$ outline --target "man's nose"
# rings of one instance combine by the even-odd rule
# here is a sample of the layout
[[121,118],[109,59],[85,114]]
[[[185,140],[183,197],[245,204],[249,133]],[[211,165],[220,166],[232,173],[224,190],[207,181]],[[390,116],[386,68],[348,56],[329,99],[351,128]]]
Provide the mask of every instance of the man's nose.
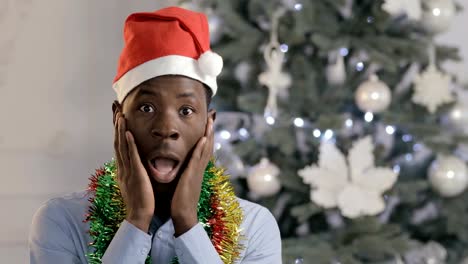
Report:
[[157,118],[159,122],[155,122],[152,129],[151,134],[156,137],[159,137],[165,139],[171,139],[176,140],[180,137],[180,133],[178,131],[176,127],[176,123],[174,119],[174,117],[171,117],[166,114],[167,115],[161,115]]

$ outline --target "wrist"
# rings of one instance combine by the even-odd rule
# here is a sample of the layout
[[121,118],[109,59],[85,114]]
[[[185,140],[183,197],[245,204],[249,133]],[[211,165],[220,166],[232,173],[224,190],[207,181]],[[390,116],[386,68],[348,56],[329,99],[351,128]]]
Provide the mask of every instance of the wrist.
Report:
[[196,215],[191,214],[193,215],[188,215],[176,217],[173,217],[172,219],[174,226],[175,233],[175,237],[177,237],[183,234],[188,231],[195,226],[198,222],[197,215],[195,214]]
[[141,217],[129,216],[126,218],[126,222],[127,221],[133,225],[146,233],[148,233],[150,224],[151,222],[151,217],[145,216],[147,217]]

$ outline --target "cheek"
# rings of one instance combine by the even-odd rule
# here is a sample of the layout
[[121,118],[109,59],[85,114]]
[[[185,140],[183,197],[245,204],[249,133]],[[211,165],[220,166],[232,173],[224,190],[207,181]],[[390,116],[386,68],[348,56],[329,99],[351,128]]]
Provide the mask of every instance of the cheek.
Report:
[[137,144],[137,146],[139,150],[143,150],[145,144],[141,144],[142,142],[146,142],[148,135],[148,134],[144,132],[148,129],[144,126],[148,123],[146,122],[142,122],[136,118],[135,118],[131,116],[126,117],[127,130],[131,132],[134,137]]
[[192,147],[194,147],[200,139],[201,138],[204,136],[205,132],[205,127],[206,125],[202,123],[203,124],[198,123],[198,124],[193,126],[189,129],[185,130],[187,131],[186,137],[184,138],[187,138],[187,144]]

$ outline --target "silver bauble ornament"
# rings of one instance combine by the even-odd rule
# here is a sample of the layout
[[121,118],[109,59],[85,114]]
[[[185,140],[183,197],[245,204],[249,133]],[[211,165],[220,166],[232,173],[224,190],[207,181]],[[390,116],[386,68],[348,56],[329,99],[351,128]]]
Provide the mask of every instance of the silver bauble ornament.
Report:
[[214,44],[218,43],[221,38],[222,38],[223,32],[224,21],[220,16],[213,12],[209,12],[208,16],[208,20],[210,36],[210,44]]
[[258,196],[265,197],[271,196],[275,194],[280,190],[281,186],[279,179],[279,173],[280,171],[278,167],[272,163],[266,158],[262,158],[262,160],[256,166],[252,167],[247,177],[247,183],[249,188],[251,192]]
[[424,27],[430,32],[435,34],[440,33],[446,31],[449,27],[454,16],[456,11],[455,3],[451,0],[427,0],[423,2],[423,8],[424,10],[421,21]]
[[447,116],[446,117],[449,124],[453,130],[459,134],[467,134],[468,132],[468,103],[457,102],[450,110]]
[[428,172],[430,184],[441,196],[446,197],[453,197],[458,195],[462,193],[466,188],[468,184],[468,173],[466,165],[464,161],[454,156],[445,156],[441,155],[431,164]]
[[360,110],[367,112],[377,113],[385,111],[390,105],[392,96],[389,88],[384,82],[380,81],[376,75],[371,75],[368,81],[363,82],[358,88],[355,94],[355,99],[356,103]]

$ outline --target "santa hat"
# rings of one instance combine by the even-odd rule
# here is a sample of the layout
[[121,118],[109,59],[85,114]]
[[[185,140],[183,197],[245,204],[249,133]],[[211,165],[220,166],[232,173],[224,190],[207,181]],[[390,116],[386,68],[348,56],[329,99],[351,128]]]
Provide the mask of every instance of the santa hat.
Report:
[[124,47],[119,60],[117,74],[113,82],[113,88],[117,94],[117,99],[121,103],[130,91],[143,82],[154,77],[165,75],[183,75],[199,81],[207,85],[212,91],[214,96],[217,90],[216,78],[222,70],[224,60],[218,55],[210,50],[210,43],[208,21],[204,14],[176,7],[169,7],[157,11],[131,14],[125,21],[124,32]]

